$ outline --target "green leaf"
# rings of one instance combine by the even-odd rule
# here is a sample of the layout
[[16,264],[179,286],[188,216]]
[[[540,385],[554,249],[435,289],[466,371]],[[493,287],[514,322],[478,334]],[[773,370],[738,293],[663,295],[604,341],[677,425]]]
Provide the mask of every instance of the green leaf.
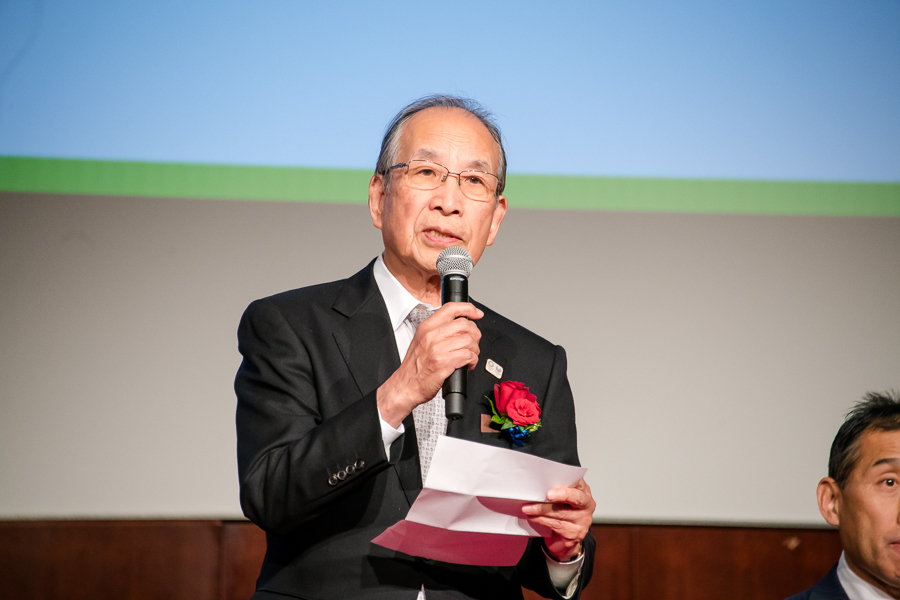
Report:
[[[488,400],[491,409],[495,418],[499,420],[500,416],[498,412],[492,399],[487,396],[484,397]],[[502,420],[498,421],[492,418],[495,422],[502,423]]]
[[504,423],[504,419],[495,414],[491,419],[492,422],[502,425]]

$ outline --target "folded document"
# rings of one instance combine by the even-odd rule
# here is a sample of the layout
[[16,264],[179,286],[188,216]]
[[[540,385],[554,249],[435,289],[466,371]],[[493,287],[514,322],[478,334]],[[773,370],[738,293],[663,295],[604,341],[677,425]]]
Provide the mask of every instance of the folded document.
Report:
[[584,477],[586,469],[562,464],[520,452],[443,436],[438,441],[423,488],[406,517],[373,540],[376,544],[411,555],[458,564],[490,566],[511,566],[516,564],[524,552],[529,537],[542,537],[548,532],[529,523],[521,510],[524,505],[536,502],[546,502],[546,493],[552,488],[572,486]]

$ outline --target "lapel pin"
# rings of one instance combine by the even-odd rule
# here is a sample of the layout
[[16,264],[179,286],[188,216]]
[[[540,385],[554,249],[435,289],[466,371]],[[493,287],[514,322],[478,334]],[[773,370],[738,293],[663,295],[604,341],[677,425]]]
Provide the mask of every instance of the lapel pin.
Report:
[[486,371],[488,372],[498,379],[502,378],[503,371],[503,367],[498,364],[492,359],[487,359],[485,367]]

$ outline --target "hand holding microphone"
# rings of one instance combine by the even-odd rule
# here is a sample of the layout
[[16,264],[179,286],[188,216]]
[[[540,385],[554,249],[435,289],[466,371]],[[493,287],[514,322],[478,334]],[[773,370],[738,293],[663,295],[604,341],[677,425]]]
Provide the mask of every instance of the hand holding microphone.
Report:
[[[378,389],[377,401],[382,418],[396,428],[415,406],[431,400],[440,388],[445,402],[445,415],[449,421],[461,418],[466,397],[467,371],[477,363],[479,331],[472,321],[483,316],[482,312],[468,303],[467,280],[473,265],[470,255],[463,248],[452,247],[444,249],[437,260],[437,267],[442,280],[442,304],[455,303],[443,308],[420,325],[401,365]],[[462,356],[466,356],[465,364],[448,372],[449,363],[460,365]]]
[[[468,302],[468,278],[471,273],[473,266],[472,258],[465,249],[458,247],[448,247],[441,252],[437,259],[437,269],[441,277],[441,305],[451,302]],[[467,367],[460,367],[455,370],[445,381],[442,387],[442,393],[445,404],[445,413],[448,420],[456,420],[462,418],[467,386]]]

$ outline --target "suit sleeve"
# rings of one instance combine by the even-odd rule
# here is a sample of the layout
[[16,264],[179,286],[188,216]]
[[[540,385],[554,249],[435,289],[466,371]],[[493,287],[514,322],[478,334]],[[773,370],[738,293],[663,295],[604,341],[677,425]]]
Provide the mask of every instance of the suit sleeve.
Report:
[[389,466],[384,450],[374,390],[360,398],[349,398],[337,414],[324,414],[311,351],[274,303],[265,299],[252,303],[245,312],[238,329],[238,343],[243,359],[235,380],[237,403],[236,421],[241,504],[244,515],[266,531],[282,534],[315,517],[328,505],[352,493],[363,482]]
[[[559,346],[555,346],[553,362],[541,412],[542,426],[533,436],[534,454],[569,465],[580,465],[577,452],[576,423],[573,397],[567,377],[567,362],[565,350]],[[563,598],[552,585],[544,556],[542,538],[532,538],[525,553],[517,568],[524,587],[531,589],[546,598],[557,599]],[[577,590],[573,598],[579,598],[582,591],[592,577],[596,542],[589,530],[583,541],[584,559]]]

